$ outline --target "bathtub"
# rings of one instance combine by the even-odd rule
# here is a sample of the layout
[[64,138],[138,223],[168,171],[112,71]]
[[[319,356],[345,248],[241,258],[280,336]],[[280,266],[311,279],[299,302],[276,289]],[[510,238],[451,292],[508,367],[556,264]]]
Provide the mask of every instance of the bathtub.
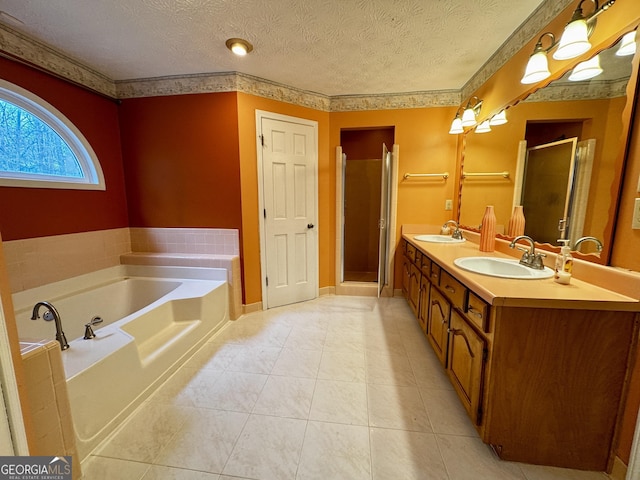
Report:
[[[31,320],[33,306],[39,301],[50,301],[58,311],[70,348],[61,353],[64,367],[79,456],[81,461],[198,348],[229,319],[226,270],[212,268],[121,265],[14,294],[13,299],[19,336],[23,339],[55,338],[55,324],[41,319]],[[87,341],[83,337],[86,323],[96,316],[101,317],[104,322],[93,327],[96,337]]]

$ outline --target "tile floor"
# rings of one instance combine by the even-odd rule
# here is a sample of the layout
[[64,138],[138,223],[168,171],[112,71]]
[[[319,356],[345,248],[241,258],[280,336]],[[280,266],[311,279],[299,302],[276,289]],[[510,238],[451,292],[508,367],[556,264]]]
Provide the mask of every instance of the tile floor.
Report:
[[327,296],[312,301],[243,316],[216,334],[135,412],[83,465],[85,480],[119,479],[226,480],[236,479],[283,480],[333,479],[552,480],[607,480],[606,474],[501,462],[479,438],[404,299]]

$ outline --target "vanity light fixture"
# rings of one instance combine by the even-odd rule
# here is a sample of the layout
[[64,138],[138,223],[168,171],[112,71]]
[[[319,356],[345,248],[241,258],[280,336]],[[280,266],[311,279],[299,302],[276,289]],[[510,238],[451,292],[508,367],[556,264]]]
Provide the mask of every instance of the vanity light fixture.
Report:
[[557,60],[565,60],[575,58],[588,51],[592,47],[588,39],[595,27],[595,20],[598,15],[612,6],[616,0],[608,0],[600,7],[598,0],[591,0],[594,4],[594,11],[588,16],[583,15],[582,5],[586,0],[581,0],[574,12],[571,19],[565,28],[559,42],[557,50],[553,53],[553,58]]
[[479,113],[482,105],[482,100],[480,100],[475,95],[469,99],[462,116],[461,123],[463,127],[470,127],[476,125],[476,117]]
[[[539,38],[530,57],[526,67],[524,76],[521,80],[521,84],[533,84],[548,78],[551,74],[549,70],[547,53],[555,44],[555,36],[550,32],[544,32]],[[551,40],[551,45],[545,49],[542,44],[543,39],[548,36]]]
[[487,133],[491,131],[490,120],[485,120],[479,124],[475,129],[476,134],[477,133]]
[[636,30],[626,33],[623,37],[620,46],[616,52],[616,56],[623,56],[634,55],[636,51]]
[[489,125],[492,126],[496,126],[506,124],[508,121],[506,117],[506,109],[503,109],[497,114],[492,117],[489,121]]
[[460,110],[459,108],[454,119],[452,122],[450,129],[449,134],[460,134],[464,132],[464,131],[460,114]]
[[228,49],[230,50],[235,54],[239,56],[245,56],[253,50],[253,46],[246,40],[238,38],[229,38],[225,43]]
[[568,78],[571,81],[581,81],[590,79],[595,77],[601,74],[603,70],[600,65],[599,55],[595,55],[594,57],[586,61],[579,63],[573,70]]

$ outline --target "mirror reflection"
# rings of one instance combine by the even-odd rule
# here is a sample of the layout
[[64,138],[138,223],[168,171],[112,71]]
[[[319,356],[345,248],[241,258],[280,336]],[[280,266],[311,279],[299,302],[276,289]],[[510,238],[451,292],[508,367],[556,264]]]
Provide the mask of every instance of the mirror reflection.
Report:
[[622,164],[620,157],[626,147],[626,139],[622,136],[627,132],[631,108],[627,110],[627,85],[632,75],[632,55],[616,55],[624,41],[624,37],[609,49],[599,53],[585,66],[603,70],[597,77],[584,80],[569,80],[571,72],[533,93],[523,101],[507,110],[508,123],[493,127],[490,133],[467,132],[465,142],[459,220],[462,225],[473,228],[479,225],[486,205],[494,205],[498,232],[505,235],[514,206],[524,205],[525,233],[541,243],[556,245],[559,238],[568,238],[576,249],[584,253],[599,253],[601,248],[596,241],[575,242],[584,237],[594,237],[606,246],[611,244],[611,214],[617,200],[617,187],[611,184],[620,181]]

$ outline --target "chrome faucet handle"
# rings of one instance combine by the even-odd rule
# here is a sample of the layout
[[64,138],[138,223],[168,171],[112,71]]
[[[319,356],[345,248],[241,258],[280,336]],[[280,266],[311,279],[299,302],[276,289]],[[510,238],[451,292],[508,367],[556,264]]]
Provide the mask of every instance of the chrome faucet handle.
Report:
[[546,254],[542,253],[535,253],[532,258],[529,266],[534,269],[539,270],[544,270],[544,265],[543,260],[546,256]]
[[89,323],[85,324],[85,328],[84,339],[92,339],[96,337],[96,336],[92,328],[92,326],[103,322],[102,318],[98,316],[94,316]]
[[462,233],[459,228],[456,227],[456,228],[453,233],[452,236],[453,239],[462,240],[463,238]]

